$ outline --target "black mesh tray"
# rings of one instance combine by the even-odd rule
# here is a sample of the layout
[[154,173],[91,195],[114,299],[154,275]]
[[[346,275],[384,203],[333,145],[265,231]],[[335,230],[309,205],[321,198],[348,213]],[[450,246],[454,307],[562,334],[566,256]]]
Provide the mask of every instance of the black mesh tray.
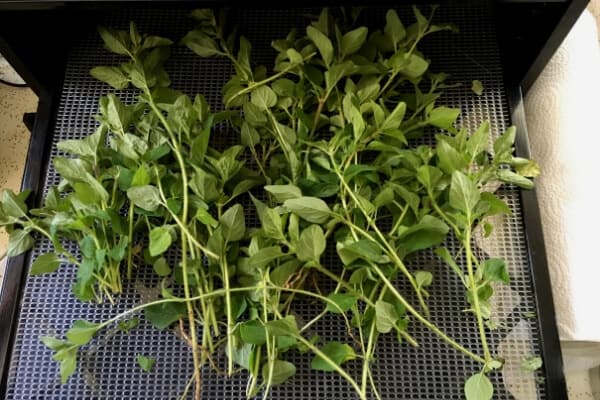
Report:
[[[64,333],[75,319],[102,321],[158,295],[151,271],[140,270],[134,282],[130,283],[115,304],[82,304],[71,295],[71,284],[75,278],[75,268],[64,265],[58,273],[47,276],[28,276],[23,291],[7,382],[6,400],[62,399],[178,399],[192,374],[190,350],[174,330],[158,331],[145,322],[128,335],[115,330],[103,331],[81,354],[77,372],[66,385],[60,385],[57,364],[51,360],[51,352],[40,343],[39,336]],[[461,28],[459,34],[441,33],[427,38],[423,51],[432,61],[432,70],[450,73],[453,81],[462,82],[462,87],[447,90],[443,103],[462,108],[460,124],[473,130],[484,120],[489,120],[497,136],[511,123],[491,8],[486,2],[475,1],[461,6],[447,5],[438,10],[436,21],[453,22]],[[496,234],[478,250],[505,259],[510,267],[511,282],[508,288],[497,293],[494,317],[499,327],[488,334],[491,349],[507,360],[504,372],[492,375],[498,399],[541,399],[549,398],[543,378],[544,370],[529,375],[520,371],[520,360],[525,354],[541,354],[540,327],[535,317],[536,309],[519,190],[507,188],[498,193],[511,207],[513,214],[498,225]],[[462,399],[464,380],[478,370],[478,366],[441,342],[435,335],[415,322],[409,328],[422,346],[417,349],[398,344],[391,334],[381,341],[373,369],[383,399]],[[94,131],[98,98],[110,91],[108,86],[93,79],[88,72],[94,66],[115,63],[119,60],[104,50],[91,22],[75,41],[69,55],[65,78],[53,132],[53,144],[62,139],[83,137]],[[432,254],[423,254],[412,265],[434,267],[436,277],[430,301],[433,321],[464,345],[478,352],[478,334],[472,317],[462,311],[466,308],[463,290],[453,273],[447,271]],[[283,37],[293,27],[304,28],[309,10],[237,9],[230,12],[230,19],[253,44],[254,60],[269,66],[273,55],[270,40]],[[167,67],[175,87],[189,94],[203,93],[216,110],[220,107],[220,89],[232,72],[227,62],[216,59],[201,59],[183,47],[175,47]],[[338,375],[310,372],[308,357],[291,355],[299,373],[289,382],[273,389],[272,399],[352,399],[357,397]],[[121,12],[98,16],[98,22],[105,26],[125,28],[130,20],[134,20],[141,31],[177,39],[193,26],[186,10],[145,9],[141,10],[126,9]],[[227,379],[205,367],[202,391],[204,399],[243,399],[247,377],[243,374]],[[324,338],[336,337],[343,330],[332,320],[324,320],[315,330]],[[136,352],[154,357],[158,360],[152,373],[142,372],[135,362]],[[385,9],[368,9],[365,15],[375,27],[383,25]],[[26,266],[38,255],[51,250],[51,244],[43,239],[35,247]],[[44,190],[60,181],[50,164],[46,170]],[[475,96],[470,89],[473,78],[481,80],[485,88],[482,96]],[[309,317],[316,310],[310,304],[298,311],[299,316]],[[134,101],[135,91],[119,94],[124,101]],[[412,19],[409,6],[399,10],[406,20]],[[52,157],[58,155],[56,147],[46,149]],[[236,139],[223,132],[218,133],[233,143]]]

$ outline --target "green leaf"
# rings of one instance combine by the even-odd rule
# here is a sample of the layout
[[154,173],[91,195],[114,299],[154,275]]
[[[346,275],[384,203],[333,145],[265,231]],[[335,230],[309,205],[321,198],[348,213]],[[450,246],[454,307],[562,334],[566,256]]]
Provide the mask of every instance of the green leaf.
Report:
[[378,332],[383,333],[388,333],[393,329],[400,318],[395,307],[391,304],[382,300],[378,300],[375,305],[376,328]]
[[511,215],[512,211],[506,203],[495,195],[489,192],[482,192],[480,196],[481,196],[481,200],[489,205],[489,208],[485,215],[493,215],[502,214]]
[[501,181],[507,183],[513,184],[521,188],[528,190],[533,188],[534,184],[532,180],[527,178],[507,169],[502,169],[496,172],[497,178]]
[[320,31],[312,26],[308,26],[306,30],[309,38],[315,45],[319,51],[324,61],[326,66],[329,67],[333,59],[333,46],[331,40],[325,35]]
[[442,106],[433,109],[429,114],[428,121],[430,124],[442,129],[451,130],[458,117],[460,114],[461,110],[457,108],[450,108]]
[[428,165],[422,165],[417,170],[417,179],[428,191],[435,192],[437,185],[443,176],[443,172],[439,169],[435,167]]
[[399,102],[391,113],[389,114],[380,128],[381,130],[397,129],[399,128],[405,115],[406,111],[406,102]]
[[414,274],[416,283],[418,288],[426,287],[431,285],[433,281],[433,275],[431,272],[425,271],[416,271]]
[[322,224],[326,223],[330,217],[332,212],[326,203],[321,199],[314,197],[301,197],[299,198],[284,200],[283,206],[300,217],[311,223]]
[[216,221],[210,213],[205,209],[201,207],[199,207],[195,215],[195,218],[203,224],[215,228],[218,226],[218,221]]
[[149,251],[151,256],[154,257],[163,254],[170,246],[172,242],[171,234],[169,229],[165,227],[156,227],[150,232],[149,239]]
[[275,106],[277,102],[277,96],[273,90],[269,86],[263,85],[252,91],[251,96],[251,102],[262,110],[267,110]]
[[448,249],[444,247],[441,247],[434,250],[434,252],[449,266],[450,266],[457,275],[458,276],[462,278],[463,274],[463,272],[461,268],[457,265],[454,259],[451,255]]
[[493,391],[493,386],[488,377],[483,373],[477,373],[472,376],[467,380],[465,384],[464,389],[466,400],[488,400],[492,399],[494,390]]
[[472,83],[471,89],[476,95],[481,96],[483,92],[484,88],[482,82],[479,80],[473,80]]
[[88,343],[99,330],[100,324],[91,322],[84,320],[76,320],[73,325],[66,333],[66,337],[71,343],[79,345],[84,345]]
[[250,195],[253,202],[257,210],[259,218],[261,222],[262,229],[266,236],[277,239],[279,238],[284,239],[283,228],[283,223],[281,217],[277,211],[268,207],[254,196]]
[[439,165],[442,170],[448,174],[452,174],[454,171],[461,170],[467,165],[467,161],[465,160],[464,155],[459,152],[448,143],[444,140],[439,140],[436,149],[436,153],[438,157],[439,161]]
[[40,341],[47,347],[56,352],[70,346],[69,342],[49,336],[40,336]]
[[7,254],[8,257],[13,257],[21,254],[27,251],[32,248],[35,243],[34,239],[32,238],[30,234],[23,230],[19,229],[10,232]]
[[124,333],[128,333],[139,325],[139,319],[140,318],[136,317],[131,318],[131,319],[123,321],[119,321],[118,325],[118,329]]
[[223,213],[219,220],[223,230],[224,239],[228,242],[233,242],[241,240],[244,236],[246,226],[243,208],[240,204],[236,204],[228,209],[225,213]]
[[516,127],[512,126],[506,130],[504,134],[499,137],[494,143],[493,148],[495,157],[508,155],[512,154],[514,144],[516,136]]
[[117,67],[99,66],[91,69],[90,74],[95,78],[109,85],[117,90],[121,90],[126,88],[129,84],[129,80],[125,74]]
[[271,193],[277,202],[283,203],[287,200],[294,199],[302,197],[302,191],[297,186],[290,184],[285,185],[268,185],[264,187],[267,192]]
[[337,242],[336,247],[337,252],[344,265],[349,265],[358,259],[362,259],[374,262],[380,262],[382,255],[382,251],[376,243],[367,239],[361,239],[357,241],[348,243]]
[[502,282],[506,284],[510,283],[510,278],[508,274],[504,260],[500,259],[487,259],[481,263],[480,268],[482,268],[483,278],[491,282]]
[[541,172],[540,167],[536,161],[524,158],[517,157],[513,157],[511,164],[515,169],[515,170],[519,175],[527,177],[534,177],[539,176]]
[[293,315],[289,315],[281,319],[268,321],[265,326],[269,335],[274,336],[291,336],[295,337],[300,335],[300,334],[295,317]]
[[218,44],[211,38],[199,30],[194,30],[189,32],[181,41],[191,50],[198,55],[202,57],[211,57],[220,55],[224,54],[220,50]]
[[325,250],[326,242],[322,228],[318,225],[311,225],[301,232],[299,240],[296,246],[296,251],[298,259],[302,261],[319,261],[320,257]]
[[65,352],[69,355],[60,361],[60,369],[61,383],[62,385],[66,384],[70,376],[72,376],[76,369],[77,361],[77,349],[72,349]]
[[[275,385],[281,384],[286,381],[296,373],[296,369],[295,365],[290,362],[281,360],[274,360],[272,366],[268,363],[264,364],[262,370],[263,382],[270,382],[270,384]],[[270,370],[272,373],[269,380]]]
[[114,53],[121,55],[129,55],[126,43],[124,39],[124,32],[120,31],[111,30],[103,27],[99,27],[98,30],[101,37],[107,49]]
[[272,246],[261,249],[251,256],[248,262],[254,268],[261,269],[263,268],[273,261],[283,256],[280,246]]
[[280,286],[284,286],[290,277],[300,268],[301,264],[298,259],[292,259],[273,269],[270,273],[270,279],[275,285]]
[[190,182],[190,187],[194,193],[198,195],[205,203],[209,203],[219,198],[221,191],[217,187],[218,182],[216,177],[212,174],[208,173],[202,169],[198,168],[191,181]]
[[323,346],[320,350],[328,360],[324,359],[317,355],[311,360],[311,368],[315,370],[328,372],[335,371],[335,367],[332,364],[339,366],[348,361],[354,360],[356,356],[354,349],[347,344],[338,342],[330,342]]
[[30,273],[32,275],[38,275],[42,274],[55,272],[60,266],[62,262],[61,258],[57,254],[53,253],[49,253],[38,256],[31,266]]
[[362,47],[366,40],[368,32],[368,29],[365,27],[360,27],[358,28],[346,33],[342,38],[341,47],[341,51],[343,55],[347,56],[355,53]]
[[385,34],[389,36],[395,47],[406,35],[406,31],[402,23],[395,10],[390,9],[386,14],[386,24],[384,30]]
[[529,372],[533,372],[543,367],[543,362],[541,358],[537,356],[530,355],[525,357],[524,357],[521,363],[521,369],[524,371]]
[[449,228],[444,221],[430,215],[425,215],[419,222],[409,227],[400,226],[397,232],[398,238],[398,243],[407,254],[432,247],[444,241],[449,230]]
[[133,202],[133,204],[145,210],[152,212],[156,211],[159,206],[161,202],[159,191],[155,186],[147,185],[143,185],[145,186],[132,187],[127,190],[127,195],[129,199]]
[[82,139],[71,139],[59,141],[56,145],[57,149],[67,153],[87,157],[94,158],[97,154],[100,143],[103,140],[104,136],[103,128],[101,126],[96,132]]
[[480,199],[480,192],[476,185],[470,178],[459,171],[455,171],[452,175],[449,197],[450,206],[468,216],[472,216],[475,208]]
[[185,316],[185,312],[186,308],[184,303],[168,302],[167,303],[163,303],[146,307],[144,311],[146,319],[159,330],[163,330],[172,324]]
[[266,332],[265,328],[261,322],[257,320],[251,320],[240,324],[239,328],[240,332],[240,337],[243,342],[256,345],[263,345],[266,341]]
[[338,306],[337,307],[332,304],[328,302],[326,306],[326,311],[331,312],[336,314],[348,312],[357,302],[358,298],[353,295],[345,293],[331,293],[326,297]]
[[468,139],[466,147],[468,153],[471,157],[473,159],[481,153],[487,150],[489,144],[490,134],[490,126],[489,121],[485,121],[485,122],[481,124],[475,133]]
[[153,268],[157,275],[160,276],[168,276],[171,274],[172,270],[167,261],[164,257],[159,257],[153,264]]
[[155,358],[147,357],[139,353],[136,356],[136,360],[138,364],[141,368],[143,370],[146,372],[150,372],[154,366],[156,362]]
[[24,199],[22,199],[17,195],[16,195],[10,190],[4,190],[3,194],[2,203],[2,209],[5,215],[13,217],[18,218],[26,217],[28,209],[25,203]]

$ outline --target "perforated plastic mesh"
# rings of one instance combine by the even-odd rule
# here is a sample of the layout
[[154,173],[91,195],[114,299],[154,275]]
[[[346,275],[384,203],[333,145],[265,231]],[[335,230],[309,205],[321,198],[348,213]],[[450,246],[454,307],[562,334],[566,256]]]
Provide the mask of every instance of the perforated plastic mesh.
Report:
[[[151,287],[157,284],[150,271],[140,270],[137,284],[130,284],[114,304],[82,304],[71,295],[71,284],[75,278],[74,267],[64,265],[56,275],[28,277],[23,296],[9,374],[7,399],[178,399],[191,375],[191,359],[189,349],[173,330],[158,331],[142,321],[139,328],[126,335],[115,330],[103,333],[81,354],[79,370],[66,385],[60,385],[57,364],[51,360],[51,352],[40,343],[39,336],[64,333],[75,319],[102,321],[159,294],[154,289],[142,289],[140,281]],[[436,20],[443,22],[452,22],[460,27],[460,34],[440,33],[428,38],[422,51],[432,59],[432,70],[452,73],[452,81],[463,82],[463,86],[447,90],[443,103],[463,108],[460,123],[473,131],[483,120],[489,120],[496,135],[507,127],[509,118],[492,18],[488,6],[479,0],[440,8]],[[545,398],[545,386],[519,370],[519,361],[524,353],[539,354],[538,325],[528,315],[535,312],[518,191],[508,187],[500,192],[514,213],[497,224],[495,233],[487,241],[477,240],[480,253],[506,259],[511,273],[511,284],[496,295],[494,319],[499,328],[487,334],[492,351],[507,359],[506,372],[493,375],[497,399],[512,399],[507,388],[515,393],[530,390],[530,398]],[[446,345],[414,320],[409,331],[421,343],[418,349],[397,342],[393,335],[382,336],[373,371],[383,399],[463,399],[462,387],[466,378],[478,370],[477,365]],[[94,131],[98,97],[109,92],[109,88],[89,76],[90,67],[115,63],[119,60],[104,50],[92,25],[76,41],[70,55],[54,133],[54,141],[85,136]],[[452,337],[475,352],[482,353],[473,317],[463,312],[466,307],[463,290],[454,274],[450,272],[431,254],[422,254],[410,264],[411,268],[432,270],[436,274],[429,301],[433,321]],[[220,89],[232,71],[225,61],[200,59],[183,48],[175,47],[167,68],[175,86],[189,94],[203,93],[215,108],[219,108]],[[272,39],[284,37],[291,27],[302,28],[306,23],[306,10],[237,10],[231,12],[231,19],[252,42],[255,60],[269,64],[274,53],[269,46]],[[310,372],[308,357],[289,353],[288,357],[298,366],[298,374],[287,384],[274,388],[272,399],[353,399],[357,396],[338,375]],[[193,24],[184,10],[124,10],[99,19],[104,26],[125,28],[130,20],[136,21],[140,30],[178,40]],[[247,376],[221,377],[206,367],[203,372],[203,399],[244,399]],[[333,320],[325,319],[311,330],[325,339],[334,338],[344,334],[342,326]],[[158,359],[154,371],[143,373],[135,362],[136,352]],[[384,10],[366,10],[365,18],[378,27],[384,24]],[[470,91],[472,78],[481,80],[485,88],[483,95],[477,96]],[[300,318],[310,318],[318,309],[308,304],[297,311]],[[33,251],[33,257],[52,249],[50,243],[41,240]],[[45,188],[60,181],[49,165]],[[135,91],[119,94],[126,103],[134,100]],[[400,11],[407,20],[413,19],[409,8]],[[452,250],[458,250],[456,243],[448,243]],[[54,147],[50,151],[53,157],[58,154]],[[325,263],[335,262],[331,256]],[[230,143],[236,139],[225,136]]]

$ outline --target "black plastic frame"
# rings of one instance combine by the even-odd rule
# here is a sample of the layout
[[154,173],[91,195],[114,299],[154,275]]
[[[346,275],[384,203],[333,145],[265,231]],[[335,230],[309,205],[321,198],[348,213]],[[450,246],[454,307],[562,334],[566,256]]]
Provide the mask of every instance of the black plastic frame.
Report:
[[[521,198],[531,275],[535,291],[540,337],[546,375],[547,395],[549,400],[559,400],[568,399],[563,371],[561,354],[547,263],[539,210],[535,191],[522,191]],[[50,146],[59,90],[53,90],[48,80],[40,81],[25,64],[17,60],[18,69],[26,72],[24,76],[29,83],[35,86],[40,97],[36,119],[31,136],[22,188],[33,190],[32,205],[39,205],[41,201],[42,178],[49,155]],[[520,83],[514,76],[507,76],[506,89],[512,122],[518,127],[517,144],[517,153],[522,156],[529,156],[529,148],[522,96],[522,92],[530,86],[568,32],[589,0],[573,0],[568,6],[561,18],[560,26],[556,26],[548,40]],[[25,265],[30,253],[8,259],[0,296],[0,397],[5,395],[9,357],[19,316],[20,299],[26,277]],[[0,11],[5,5],[21,7],[25,5],[37,8],[50,5],[56,2],[24,2],[0,0]],[[59,64],[62,59],[55,62],[61,66],[55,69],[57,76],[64,76],[64,64]],[[0,39],[0,51],[10,45]],[[499,0],[498,7],[511,2]],[[501,39],[510,39],[500,32]],[[503,60],[508,55],[503,51]],[[509,40],[503,46],[511,45]],[[62,85],[56,85],[57,89]]]

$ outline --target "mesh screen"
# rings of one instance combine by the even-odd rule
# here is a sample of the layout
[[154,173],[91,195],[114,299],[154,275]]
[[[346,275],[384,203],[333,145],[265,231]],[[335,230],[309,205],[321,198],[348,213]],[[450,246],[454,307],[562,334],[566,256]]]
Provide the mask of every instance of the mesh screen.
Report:
[[[75,278],[75,267],[64,265],[56,275],[28,277],[23,294],[9,373],[7,399],[178,399],[191,377],[191,355],[187,346],[174,330],[158,331],[142,320],[140,327],[127,334],[114,330],[102,332],[81,354],[77,372],[66,385],[60,385],[57,364],[51,360],[51,352],[40,343],[39,336],[65,333],[75,319],[105,320],[135,305],[158,296],[152,270],[140,269],[136,283],[130,283],[115,304],[83,304],[71,295],[71,285]],[[497,136],[510,122],[491,10],[485,2],[473,1],[438,9],[436,21],[454,23],[460,27],[460,34],[438,33],[427,39],[422,51],[432,59],[432,70],[450,73],[454,82],[463,82],[462,86],[447,90],[442,103],[463,108],[460,124],[473,130],[484,120],[489,120]],[[538,325],[530,316],[535,310],[518,190],[509,187],[498,193],[512,208],[512,215],[497,222],[496,231],[488,241],[477,240],[479,254],[505,258],[510,268],[511,283],[495,296],[494,320],[499,328],[488,333],[491,350],[507,360],[504,372],[492,374],[498,399],[510,399],[517,393],[530,393],[527,398],[546,398],[540,370],[536,375],[520,372],[519,361],[523,355],[539,353]],[[421,343],[418,349],[398,343],[393,335],[382,335],[373,370],[383,399],[462,399],[464,379],[477,371],[477,365],[443,343],[414,320],[409,331]],[[92,66],[114,64],[120,59],[105,52],[92,23],[87,23],[71,49],[54,131],[54,141],[83,137],[95,131],[98,98],[110,91],[108,86],[93,79],[88,72]],[[481,354],[474,318],[462,311],[467,307],[463,290],[455,275],[447,270],[430,252],[411,260],[410,268],[432,270],[436,274],[429,301],[433,321],[463,345]],[[269,63],[275,53],[270,47],[271,40],[284,37],[291,27],[303,28],[307,22],[306,15],[316,10],[236,9],[230,13],[231,21],[252,41],[255,61]],[[220,89],[231,73],[228,62],[217,59],[200,59],[184,48],[175,46],[167,68],[176,88],[190,94],[203,93],[217,110],[220,106]],[[297,365],[298,373],[291,381],[273,389],[272,399],[349,399],[357,396],[338,375],[309,371],[310,357],[288,353],[287,357]],[[135,20],[141,31],[177,39],[193,26],[186,10],[125,10],[121,12],[95,16],[102,25],[126,29],[129,20]],[[247,377],[243,374],[228,379],[205,367],[202,390],[204,399],[243,399]],[[344,331],[336,319],[324,319],[310,330],[325,339],[339,337]],[[143,373],[134,360],[137,353],[157,358],[153,372]],[[385,9],[369,10],[362,17],[374,26],[383,26]],[[320,310],[309,303],[297,310],[299,318],[308,318]],[[44,190],[60,181],[50,164],[46,174]],[[41,240],[32,252],[32,258],[51,250],[51,243]],[[481,80],[485,88],[483,95],[477,96],[470,91],[472,78]],[[119,95],[126,102],[134,101],[135,91],[126,91]],[[399,10],[405,21],[413,21],[409,7]],[[236,140],[224,131],[219,133],[231,144]],[[60,153],[53,147],[48,149],[53,157]],[[447,243],[451,250],[458,250],[457,243]],[[334,263],[333,254],[324,263]]]

